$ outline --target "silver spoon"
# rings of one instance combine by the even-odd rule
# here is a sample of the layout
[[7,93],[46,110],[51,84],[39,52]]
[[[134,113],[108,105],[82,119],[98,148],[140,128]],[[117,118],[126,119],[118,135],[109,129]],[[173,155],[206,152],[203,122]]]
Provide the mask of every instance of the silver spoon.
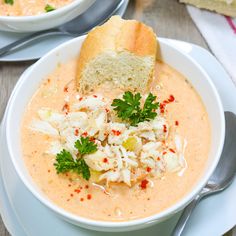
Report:
[[[58,28],[51,29],[38,32],[28,35],[4,47],[0,48],[0,57],[17,49],[37,39],[48,36],[57,35],[66,35],[74,37],[80,36],[86,33],[96,26],[102,24],[118,11],[125,1],[123,0],[102,1],[105,3],[103,4],[109,4],[109,6],[102,14],[97,12],[98,1],[102,0],[98,0],[86,11],[86,15],[85,13],[71,21],[62,25]],[[82,26],[80,22],[85,22]]]
[[221,158],[214,172],[208,181],[206,185],[202,190],[195,198],[184,210],[171,236],[180,236],[184,230],[186,224],[189,218],[195,207],[202,198],[214,193],[220,192],[229,186],[232,182],[236,173],[236,144],[235,146],[236,138],[236,115],[230,112],[225,112],[226,128],[226,134],[224,146]]

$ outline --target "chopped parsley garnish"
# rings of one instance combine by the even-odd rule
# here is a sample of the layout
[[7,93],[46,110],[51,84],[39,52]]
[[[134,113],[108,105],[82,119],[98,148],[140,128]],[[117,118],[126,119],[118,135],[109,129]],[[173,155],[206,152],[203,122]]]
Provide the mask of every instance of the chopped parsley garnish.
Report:
[[57,9],[52,6],[48,4],[47,4],[44,9],[45,9],[46,12],[50,12],[56,10],[54,9]]
[[97,151],[97,146],[94,142],[90,141],[88,137],[85,138],[81,137],[79,141],[79,138],[75,143],[75,148],[77,148],[80,155],[88,154],[93,153]]
[[8,4],[13,5],[14,4],[14,0],[5,0],[5,3]]
[[90,176],[90,171],[88,166],[83,158],[83,155],[93,153],[97,151],[97,145],[90,141],[88,137],[85,138],[81,137],[80,140],[75,141],[75,146],[78,150],[78,158],[75,160],[70,152],[64,149],[59,153],[56,156],[56,163],[53,164],[56,168],[58,175],[59,173],[63,173],[70,172],[68,171],[74,172],[80,175],[81,174],[84,179],[89,180]]
[[117,112],[118,117],[122,119],[123,120],[127,120],[132,126],[136,126],[139,123],[145,121],[149,121],[153,119],[157,116],[157,114],[155,110],[159,107],[159,103],[158,102],[154,102],[156,98],[152,93],[149,93],[149,94],[144,103],[144,105],[142,109],[140,106],[141,94],[139,93],[133,94],[129,91],[126,91],[123,96],[123,100],[121,99],[114,99],[111,105],[112,106],[116,108],[112,108]]

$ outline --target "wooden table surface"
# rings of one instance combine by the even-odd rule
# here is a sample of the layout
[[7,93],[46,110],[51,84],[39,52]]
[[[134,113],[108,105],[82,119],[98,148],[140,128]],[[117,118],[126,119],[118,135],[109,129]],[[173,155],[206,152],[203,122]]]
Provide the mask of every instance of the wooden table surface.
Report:
[[[123,18],[129,19],[133,18],[144,22],[152,27],[159,37],[165,37],[182,40],[193,43],[197,44],[205,48],[209,49],[205,41],[201,35],[188,14],[184,5],[177,2],[177,0],[130,0],[127,10]],[[26,62],[8,63],[4,63],[0,62],[0,120],[2,119],[7,102],[13,88],[15,84],[24,70],[35,62]],[[6,229],[2,221],[0,221],[0,236],[8,236],[9,234]],[[234,235],[230,231],[227,235]]]

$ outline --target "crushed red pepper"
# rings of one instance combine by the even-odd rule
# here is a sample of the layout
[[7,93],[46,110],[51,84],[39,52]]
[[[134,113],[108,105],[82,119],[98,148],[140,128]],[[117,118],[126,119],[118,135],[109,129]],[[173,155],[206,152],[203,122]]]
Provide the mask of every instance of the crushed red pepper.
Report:
[[70,110],[70,107],[68,103],[65,103],[62,109],[62,111],[66,112],[67,115]]
[[81,136],[87,137],[89,135],[87,134],[89,133],[85,132],[81,134],[83,135]]
[[75,189],[74,192],[79,193],[82,191],[79,189]]
[[88,193],[87,198],[89,201],[92,197],[92,195],[90,194],[89,195]]
[[112,130],[112,132],[115,136],[119,136],[121,133],[121,131],[117,130]]
[[175,151],[171,148],[168,150],[171,151],[173,153],[175,153]]
[[145,179],[143,180],[142,180],[140,185],[141,189],[146,189],[149,182],[149,181]]
[[172,95],[170,95],[168,101],[170,102],[174,102],[175,101],[175,97]]
[[165,125],[163,125],[163,132],[166,133],[167,131],[167,126]]
[[79,130],[77,129],[76,128],[74,132],[75,136],[78,136],[79,134]]

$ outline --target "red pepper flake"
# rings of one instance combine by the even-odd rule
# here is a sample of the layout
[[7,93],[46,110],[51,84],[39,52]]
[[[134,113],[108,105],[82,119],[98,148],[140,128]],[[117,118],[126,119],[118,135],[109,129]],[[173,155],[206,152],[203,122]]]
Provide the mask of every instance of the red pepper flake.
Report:
[[68,187],[71,187],[71,184],[68,184]]
[[82,133],[82,135],[83,136],[87,137],[89,135],[87,134],[89,133],[86,132]]
[[80,96],[79,101],[82,101],[83,97],[81,97]]
[[142,180],[140,185],[141,189],[146,189],[147,187],[147,183],[148,185],[149,181],[145,179],[143,180]]
[[121,133],[121,131],[117,130],[112,130],[112,132],[115,136],[119,136]]
[[68,177],[69,176],[68,173],[64,174]]
[[169,102],[169,98],[168,101],[166,100],[163,101],[164,104],[168,104]]
[[97,98],[97,95],[93,95],[94,98]]
[[168,152],[164,151],[163,154],[164,155]]
[[74,196],[71,192],[70,196],[73,197]]
[[163,125],[163,132],[166,133],[167,131],[167,126],[165,125]]
[[175,125],[178,126],[179,124],[179,122],[177,121],[175,121]]
[[81,191],[80,189],[76,189],[73,191],[79,194]]
[[104,158],[103,161],[104,163],[108,163],[108,159],[106,158]]
[[79,130],[77,129],[76,128],[74,132],[75,136],[78,136],[79,134]]
[[52,171],[49,169],[48,172],[49,173]]
[[95,138],[94,137],[90,137],[89,139],[91,142],[95,142]]
[[85,185],[85,188],[88,189],[89,187],[89,185]]
[[83,188],[81,185],[80,187],[81,191]]
[[88,193],[87,198],[89,201],[92,197],[92,195],[90,194],[89,195]]
[[165,105],[167,104],[160,103],[160,112],[163,113],[165,112]]
[[160,157],[157,157],[157,160],[160,161],[161,160]]
[[170,102],[174,102],[175,101],[175,97],[172,95],[170,95],[168,101]]
[[80,201],[84,201],[84,198],[80,198]]
[[67,114],[70,110],[70,107],[68,103],[65,103],[62,109],[63,112],[64,110]]
[[109,109],[105,108],[106,113],[110,112],[109,111]]
[[47,82],[50,83],[52,81],[49,79],[47,79]]
[[146,169],[147,172],[151,172],[152,168],[148,167]]
[[168,150],[171,151],[173,153],[175,153],[175,151],[171,148]]
[[64,88],[64,92],[68,92],[68,87],[66,85]]

